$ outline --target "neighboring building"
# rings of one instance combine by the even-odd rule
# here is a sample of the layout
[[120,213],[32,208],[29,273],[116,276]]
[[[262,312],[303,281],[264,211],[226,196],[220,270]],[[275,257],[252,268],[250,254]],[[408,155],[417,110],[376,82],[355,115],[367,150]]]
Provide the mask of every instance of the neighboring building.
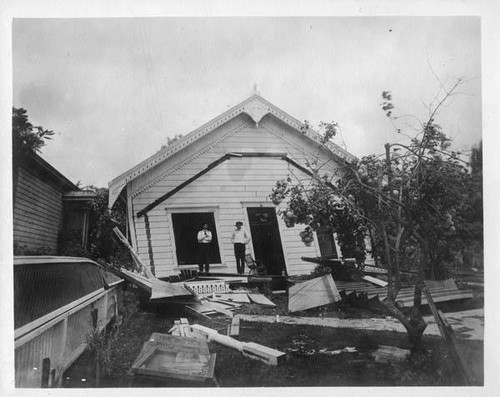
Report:
[[308,178],[306,162],[316,159],[323,165],[322,171],[333,173],[346,161],[354,160],[354,156],[330,142],[325,146],[319,143],[320,135],[304,128],[303,124],[259,96],[255,94],[248,99],[170,145],[110,182],[110,208],[121,194],[126,197],[128,205],[128,222],[132,244],[144,261],[149,264],[158,277],[178,274],[181,269],[197,269],[197,233],[203,223],[208,223],[213,234],[211,271],[236,273],[236,267],[233,249],[230,239],[236,221],[242,221],[252,240],[246,251],[266,265],[269,274],[308,274],[316,265],[301,260],[301,256],[335,255],[335,243],[331,230],[323,229],[311,246],[305,246],[298,235],[303,225],[287,228],[269,197],[275,182],[290,175]]
[[83,249],[87,249],[87,238],[89,230],[89,211],[84,204],[95,197],[95,193],[81,190],[47,162],[35,154],[26,159],[21,165],[18,174],[17,181],[14,180],[14,191],[13,232],[15,251],[25,254],[58,254],[60,249],[60,237],[62,232],[66,244],[70,238],[77,241],[72,243]]

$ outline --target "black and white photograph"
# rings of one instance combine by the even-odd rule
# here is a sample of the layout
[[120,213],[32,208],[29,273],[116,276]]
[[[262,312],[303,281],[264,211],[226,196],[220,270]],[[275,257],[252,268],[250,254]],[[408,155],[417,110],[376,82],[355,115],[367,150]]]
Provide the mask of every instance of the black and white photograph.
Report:
[[422,2],[409,2],[406,8],[391,1],[363,2],[231,2],[88,2],[24,2],[2,6],[2,95],[2,193],[1,266],[3,335],[1,385],[13,395],[30,391],[50,395],[76,390],[101,393],[147,389],[147,393],[241,393],[332,392],[348,386],[351,393],[393,392],[438,394],[442,387],[459,394],[494,395],[495,381],[498,272],[494,248],[498,242],[498,136],[498,48],[498,6],[486,1],[443,1],[427,9]]

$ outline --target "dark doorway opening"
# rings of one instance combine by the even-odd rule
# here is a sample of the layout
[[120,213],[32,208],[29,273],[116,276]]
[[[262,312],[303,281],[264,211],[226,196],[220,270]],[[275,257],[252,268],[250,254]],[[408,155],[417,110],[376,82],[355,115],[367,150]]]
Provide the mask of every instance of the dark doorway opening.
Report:
[[210,212],[200,212],[198,213],[172,213],[172,219],[175,243],[176,247],[177,261],[179,266],[198,264],[199,254],[197,235],[204,223],[208,224],[208,228],[212,233],[212,241],[210,247],[209,264],[221,263],[220,253],[215,225],[214,214]]
[[338,254],[336,249],[335,242],[332,229],[329,227],[322,226],[316,230],[319,248],[320,248],[320,252],[322,257],[331,258],[338,258]]
[[256,260],[261,261],[269,275],[281,275],[284,270],[286,272],[285,262],[275,208],[269,208],[257,207],[255,208],[247,208],[253,247]]

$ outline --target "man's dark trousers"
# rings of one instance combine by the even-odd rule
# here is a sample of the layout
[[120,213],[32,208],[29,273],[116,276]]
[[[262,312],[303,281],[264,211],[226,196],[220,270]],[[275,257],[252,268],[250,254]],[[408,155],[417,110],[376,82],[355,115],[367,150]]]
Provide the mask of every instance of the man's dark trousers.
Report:
[[245,244],[241,243],[235,243],[234,246],[234,252],[236,260],[237,270],[238,274],[244,274],[245,262],[244,263],[245,253]]

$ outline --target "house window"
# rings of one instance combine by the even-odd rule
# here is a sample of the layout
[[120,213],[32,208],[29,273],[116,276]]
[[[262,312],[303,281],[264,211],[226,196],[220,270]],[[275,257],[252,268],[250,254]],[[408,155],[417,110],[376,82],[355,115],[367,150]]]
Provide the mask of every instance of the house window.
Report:
[[319,227],[316,232],[321,255],[322,257],[335,258],[339,258],[336,250],[335,242],[333,234],[332,229],[328,227]]
[[208,224],[208,228],[212,233],[212,240],[210,254],[210,264],[221,263],[220,252],[219,248],[214,216],[214,212],[192,212],[188,213],[172,213],[172,219],[177,258],[178,266],[198,264],[198,258],[199,252],[197,238],[198,231],[201,230],[203,224]]

